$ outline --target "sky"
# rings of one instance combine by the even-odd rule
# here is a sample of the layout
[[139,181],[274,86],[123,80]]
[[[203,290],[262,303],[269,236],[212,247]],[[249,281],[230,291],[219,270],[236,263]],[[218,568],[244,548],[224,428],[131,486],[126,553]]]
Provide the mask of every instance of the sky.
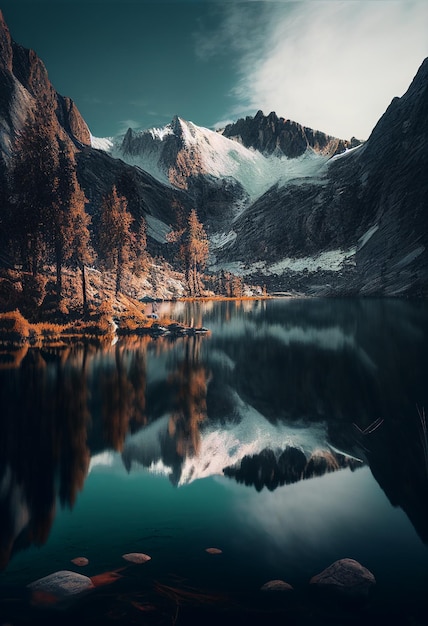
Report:
[[392,99],[405,93],[423,60],[428,56],[428,0],[246,0],[154,0],[0,0],[0,6],[14,40],[25,47],[34,49],[46,65],[51,81],[58,92],[74,100],[94,136],[107,137],[125,132],[127,128],[142,129],[164,126],[176,115],[206,128],[219,128],[230,122],[262,110],[266,115],[275,110],[278,115],[337,137],[366,139]]

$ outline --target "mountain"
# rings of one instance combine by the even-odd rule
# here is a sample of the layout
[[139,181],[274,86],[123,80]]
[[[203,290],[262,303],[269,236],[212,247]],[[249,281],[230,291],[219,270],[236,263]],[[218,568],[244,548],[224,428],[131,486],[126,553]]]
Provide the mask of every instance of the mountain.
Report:
[[265,284],[272,292],[293,290],[316,295],[349,295],[428,296],[428,218],[426,208],[427,186],[428,60],[424,61],[405,95],[394,99],[366,142],[335,138],[272,114],[244,118],[217,132],[200,127],[177,116],[163,128],[136,132],[130,128],[125,135],[104,141],[93,137],[73,101],[58,94],[50,83],[45,66],[35,53],[14,42],[0,13],[0,201],[17,190],[7,190],[12,145],[29,112],[50,111],[57,135],[74,149],[78,178],[85,192],[95,232],[102,198],[115,183],[126,198],[134,218],[147,218],[149,252],[168,258],[172,253],[165,244],[168,231],[178,225],[178,215],[196,207],[211,241],[210,270],[224,269],[245,276],[250,283]]
[[[126,134],[109,140],[93,139],[93,146],[101,147],[111,155],[148,172],[160,182],[189,192],[198,208],[199,215],[209,227],[212,235],[227,228],[240,213],[273,185],[278,183],[285,184],[291,179],[312,175],[324,166],[331,154],[346,147],[345,142],[311,130],[312,135],[318,137],[318,142],[307,142],[296,158],[288,158],[294,150],[292,140],[287,142],[287,137],[282,136],[283,152],[277,151],[271,154],[259,150],[250,145],[246,146],[236,137],[229,138],[222,132],[216,132],[199,126],[175,116],[167,126],[137,132],[129,128]],[[272,114],[267,119],[260,113],[254,118],[257,123],[272,119]],[[293,122],[293,128],[303,128]]]
[[56,118],[57,132],[78,146],[90,144],[90,132],[80,113],[72,100],[57,93],[51,85],[46,68],[34,51],[24,48],[12,40],[9,30],[0,11],[0,85],[1,89],[0,112],[0,150],[5,158],[10,156],[11,143],[15,134],[23,125],[26,117],[31,110],[36,111],[40,106],[45,110],[52,109]]
[[428,158],[428,58],[421,66],[407,92],[400,98],[395,98],[379,121],[366,143],[330,159],[316,179],[291,181],[288,185],[275,185],[252,204],[233,224],[233,237],[225,235],[227,243],[219,253],[218,265],[226,264],[248,274],[257,274],[275,289],[293,286],[314,293],[352,293],[362,295],[428,295],[428,215],[426,210]]
[[362,143],[354,137],[349,141],[329,136],[322,132],[305,127],[293,121],[278,117],[275,112],[271,112],[268,116],[264,116],[263,112],[259,110],[254,118],[249,116],[225,127],[223,131],[224,136],[238,141],[248,148],[252,148],[266,155],[274,154],[291,158],[302,156],[308,148],[327,156],[333,156]]
[[[131,211],[136,218],[143,215],[147,218],[149,250],[154,254],[160,253],[170,224],[174,224],[176,218],[173,208],[173,201],[178,199],[183,207],[190,209],[192,202],[186,193],[160,183],[143,170],[129,166],[121,160],[111,158],[105,152],[92,148],[90,130],[72,99],[59,94],[51,84],[44,64],[33,50],[26,49],[13,41],[6,23],[0,10],[0,218],[8,196],[19,190],[8,189],[8,172],[10,167],[14,140],[23,128],[29,114],[33,113],[39,124],[43,124],[47,116],[54,129],[55,136],[72,148],[76,159],[78,178],[88,200],[87,210],[93,218],[93,227],[96,227],[101,198],[116,184],[128,199]],[[1,260],[7,263],[6,246],[0,234],[0,240],[3,245]]]

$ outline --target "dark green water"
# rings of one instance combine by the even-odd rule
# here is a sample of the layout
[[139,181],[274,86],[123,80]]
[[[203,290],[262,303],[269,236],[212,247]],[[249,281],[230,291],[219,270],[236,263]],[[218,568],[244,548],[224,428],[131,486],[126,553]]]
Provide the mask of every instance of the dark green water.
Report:
[[[365,300],[278,300],[269,302],[176,304],[171,316],[210,328],[210,335],[191,338],[121,341],[103,349],[86,346],[67,349],[0,351],[0,561],[0,623],[110,623],[177,624],[252,621],[256,623],[386,623],[399,615],[402,624],[426,624],[427,608],[425,592],[428,569],[428,457],[421,423],[428,404],[428,307],[423,303]],[[336,560],[347,557],[357,560],[374,573],[377,583],[368,603],[358,607],[327,605],[313,595],[308,580]],[[67,604],[44,606],[25,587],[34,580],[60,570],[72,570],[90,577],[120,569],[119,579]],[[267,598],[258,589],[270,579],[284,579],[296,589],[292,600]],[[153,558],[143,565],[130,565],[121,556],[130,552],[145,552]],[[70,560],[81,555],[90,559],[86,568],[73,565]],[[205,550],[215,546],[223,552],[214,556]]]

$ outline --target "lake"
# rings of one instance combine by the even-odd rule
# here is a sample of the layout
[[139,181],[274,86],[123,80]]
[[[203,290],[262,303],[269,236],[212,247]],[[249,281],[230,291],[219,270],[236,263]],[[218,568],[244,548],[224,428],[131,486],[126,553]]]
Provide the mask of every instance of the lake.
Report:
[[[228,623],[347,624],[398,622],[415,626],[426,623],[428,566],[428,457],[425,415],[428,410],[428,303],[391,300],[279,299],[275,300],[161,304],[158,311],[188,324],[208,327],[209,334],[175,338],[169,337],[120,339],[102,348],[90,345],[37,349],[0,347],[0,624],[100,623],[175,624]],[[309,580],[338,559],[354,558],[373,573],[377,583],[368,600],[356,606],[315,596]],[[27,584],[60,570],[71,570],[93,579],[94,590],[58,603],[48,595],[32,593]],[[294,587],[292,594],[260,592],[263,583],[280,578]],[[152,559],[135,565],[122,557],[130,553],[145,553]],[[70,562],[77,556],[89,559],[85,567]]]

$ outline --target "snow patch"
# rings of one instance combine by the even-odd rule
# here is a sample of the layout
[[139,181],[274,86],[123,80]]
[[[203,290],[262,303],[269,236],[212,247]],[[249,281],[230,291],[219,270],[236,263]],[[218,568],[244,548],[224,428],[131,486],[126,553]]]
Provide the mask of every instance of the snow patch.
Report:
[[96,149],[104,151],[110,153],[114,146],[114,140],[112,137],[100,138],[96,137],[91,134],[90,136],[91,146]]
[[211,236],[210,241],[213,249],[223,248],[226,244],[234,242],[238,234],[232,230],[227,233],[217,233]]
[[164,464],[162,460],[158,459],[156,462],[152,462],[148,468],[148,471],[153,474],[158,475],[170,476],[173,472],[172,468]]
[[154,239],[160,243],[166,243],[166,238],[169,232],[171,232],[171,227],[162,221],[155,217],[150,215],[146,215],[145,218],[147,225],[147,234]]
[[353,247],[348,250],[341,250],[341,249],[326,251],[314,256],[295,258],[288,257],[268,266],[265,261],[258,261],[251,264],[245,264],[241,261],[234,261],[226,263],[221,263],[210,266],[211,271],[218,271],[222,269],[239,276],[246,276],[259,273],[266,275],[281,275],[287,271],[316,273],[318,271],[341,271],[345,265],[349,265],[354,263],[356,248]]
[[379,228],[379,227],[378,223],[367,230],[365,234],[362,235],[359,239],[357,243],[357,250],[358,250],[362,249]]
[[115,456],[112,452],[108,451],[103,452],[98,454],[91,457],[88,470],[88,475],[96,467],[110,467],[114,464]]
[[301,272],[305,270],[311,273],[313,273],[319,270],[326,271],[332,271],[336,272],[342,269],[345,262],[351,260],[354,256],[356,251],[354,247],[347,251],[339,250],[341,249],[326,251],[315,256],[298,258],[286,258],[279,262],[268,267],[265,271],[266,274],[281,274],[288,270],[296,272]]
[[365,141],[357,146],[350,148],[347,149],[343,152],[334,156],[330,159],[330,162],[345,158],[351,154],[362,149],[363,146],[365,146]]
[[160,128],[153,128],[148,131],[151,135],[153,139],[158,139],[162,142],[164,140],[166,136],[174,134],[170,125],[168,125]]
[[413,251],[404,256],[404,257],[393,266],[395,269],[399,269],[404,267],[404,266],[408,265],[421,254],[424,252],[425,248],[424,246],[420,246]]

